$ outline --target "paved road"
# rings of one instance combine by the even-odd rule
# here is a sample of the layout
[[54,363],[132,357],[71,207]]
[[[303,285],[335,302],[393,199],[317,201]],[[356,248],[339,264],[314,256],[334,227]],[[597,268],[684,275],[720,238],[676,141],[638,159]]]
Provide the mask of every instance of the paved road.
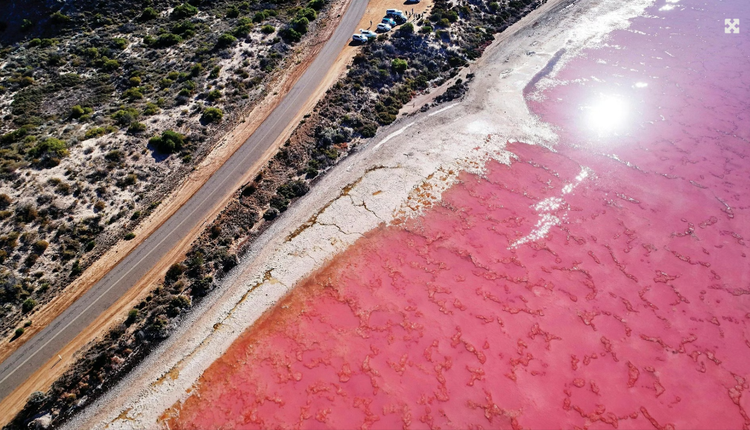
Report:
[[31,375],[52,358],[82,330],[113,304],[142,277],[229,194],[242,185],[239,181],[246,169],[253,165],[272,144],[300,111],[302,107],[322,81],[355,30],[368,4],[368,0],[353,0],[333,35],[297,83],[259,128],[203,186],[198,192],[165,223],[77,301],[66,310],[48,326],[27,342],[0,365],[0,400],[4,399]]

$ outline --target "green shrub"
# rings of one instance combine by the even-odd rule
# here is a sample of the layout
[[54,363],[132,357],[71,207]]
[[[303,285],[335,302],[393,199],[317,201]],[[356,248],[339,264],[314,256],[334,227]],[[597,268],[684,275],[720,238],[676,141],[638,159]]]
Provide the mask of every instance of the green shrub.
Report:
[[325,0],[312,0],[308,3],[308,7],[313,9],[317,11],[320,11],[325,5]]
[[27,298],[22,304],[22,311],[23,313],[27,313],[34,309],[34,308],[37,304],[38,303],[34,300],[30,298]]
[[129,133],[134,134],[140,133],[144,132],[147,128],[148,127],[144,124],[139,122],[132,122],[129,127],[128,130]]
[[223,33],[219,38],[216,44],[217,48],[225,48],[235,43],[237,40],[235,37],[230,34],[226,33]]
[[403,74],[404,72],[408,67],[406,60],[400,59],[395,59],[391,61],[391,67],[394,72],[399,74]]
[[102,136],[106,134],[106,129],[105,129],[101,127],[94,127],[89,129],[85,132],[84,139],[85,140]]
[[272,25],[268,24],[261,27],[261,31],[265,34],[270,34],[276,31],[275,27]]
[[428,25],[423,25],[420,31],[420,32],[424,34],[428,34],[432,32],[433,30],[432,26]]
[[407,22],[398,28],[397,33],[400,36],[406,36],[410,35],[414,33],[414,27],[412,23],[411,22]]
[[171,19],[181,19],[194,16],[198,14],[198,9],[194,6],[188,3],[181,4],[182,5],[175,7],[170,15]]
[[124,237],[124,239],[128,241],[133,239],[137,236],[132,232],[128,232]]
[[214,89],[209,92],[206,96],[207,100],[212,101],[212,102],[218,100],[222,97],[222,94],[220,90]]
[[115,49],[123,50],[128,46],[128,42],[127,39],[121,38],[115,38],[112,40],[112,44]]
[[123,97],[128,99],[128,100],[132,102],[133,101],[143,99],[144,97],[142,93],[140,88],[136,87],[134,88],[130,88],[123,92]]
[[215,79],[219,77],[222,67],[220,66],[215,66],[212,70],[208,77],[211,79]]
[[317,18],[317,14],[315,10],[311,8],[304,8],[300,10],[296,13],[297,18],[305,18],[309,21],[313,21]]
[[83,107],[79,105],[76,105],[71,108],[70,117],[74,119],[77,119],[82,117],[85,115],[89,115],[93,113],[93,109],[89,107]]
[[258,11],[260,12],[256,12],[253,17],[253,22],[258,23],[260,23],[264,21],[268,16],[264,11]]
[[101,60],[98,64],[101,69],[105,71],[112,71],[116,70],[120,68],[120,64],[117,60],[113,59],[109,59],[109,58],[105,56]]
[[290,199],[303,196],[309,192],[309,186],[305,181],[299,180],[291,181],[284,184],[277,188],[277,193],[285,198]]
[[171,130],[165,130],[161,136],[154,136],[149,140],[149,144],[153,146],[156,151],[165,154],[170,154],[181,150],[184,145],[184,136]]
[[191,306],[191,302],[190,298],[184,295],[178,295],[173,297],[170,301],[170,306],[174,308],[180,309],[187,308]]
[[19,337],[24,334],[25,331],[24,328],[19,327],[19,328],[16,329],[14,333],[14,337]]
[[132,108],[123,107],[112,115],[112,117],[119,125],[124,127],[129,125],[138,118],[139,114],[136,109]]
[[23,19],[21,25],[21,31],[24,32],[29,31],[34,25],[34,23],[28,19]]
[[281,212],[286,211],[290,202],[287,198],[279,195],[274,195],[269,202],[271,207]]
[[203,71],[203,65],[200,63],[195,63],[191,68],[191,73],[190,71],[191,76],[196,77],[200,76]]
[[181,43],[183,39],[178,35],[170,33],[166,33],[161,35],[153,42],[152,46],[159,48],[164,48],[173,46]]
[[129,326],[133,324],[136,320],[139,312],[138,309],[132,309],[128,312],[128,316],[125,322],[125,324]]
[[227,9],[226,16],[228,18],[237,18],[240,14],[238,7],[234,5]]
[[24,88],[33,85],[35,82],[34,78],[29,76],[23,76],[18,82],[19,85]]
[[160,110],[158,106],[154,103],[148,102],[143,112],[144,115],[149,116],[157,114]]
[[70,17],[63,14],[59,11],[56,12],[50,15],[50,19],[52,23],[59,24],[65,24],[71,21]]
[[61,158],[66,156],[69,154],[66,143],[64,141],[54,138],[49,138],[39,142],[27,152],[32,157],[37,158],[45,156],[57,157]]
[[143,11],[140,17],[139,16],[139,20],[143,21],[147,21],[152,20],[158,17],[158,12],[152,7],[148,7],[143,10]]
[[303,35],[307,32],[309,23],[309,18],[299,16],[291,21],[291,25],[294,30]]
[[170,266],[165,275],[165,281],[169,283],[175,282],[185,271],[186,267],[179,263],[175,263]]
[[172,33],[177,34],[185,38],[189,38],[195,35],[195,25],[190,21],[182,21],[174,26],[172,29]]
[[40,241],[35,242],[33,246],[34,251],[38,254],[40,254],[40,255],[44,253],[48,247],[48,242],[43,240],[38,240]]
[[223,112],[221,109],[210,107],[205,109],[202,116],[202,120],[206,122],[213,123],[217,123],[221,121],[223,117]]
[[138,76],[134,76],[130,78],[129,78],[128,82],[131,87],[137,87],[141,85],[142,81],[142,79]]

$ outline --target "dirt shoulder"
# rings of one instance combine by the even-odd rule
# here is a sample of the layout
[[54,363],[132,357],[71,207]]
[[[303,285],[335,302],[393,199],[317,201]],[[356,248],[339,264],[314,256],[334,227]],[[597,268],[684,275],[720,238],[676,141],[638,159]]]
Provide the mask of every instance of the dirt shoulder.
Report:
[[[245,115],[246,120],[226,135],[203,161],[161,204],[155,211],[134,230],[135,240],[121,241],[112,247],[94,263],[59,296],[35,313],[33,326],[28,328],[23,338],[28,339],[43,328],[80,297],[176,212],[250,136],[273,110],[294,85],[333,33],[340,18],[352,0],[345,0],[331,5],[329,13],[330,19],[325,26],[321,25],[314,37],[295,47],[295,54],[288,59],[288,64],[292,65],[286,72],[278,76],[269,88],[269,94],[264,100]],[[75,360],[75,352],[84,346],[122,318],[126,310],[142,297],[163,275],[169,265],[183,258],[189,246],[200,233],[205,225],[219,213],[227,201],[223,201],[206,220],[192,231],[133,288],[60,352],[61,359],[55,358],[51,360],[9,396],[0,403],[0,424],[4,424],[22,408],[32,391],[45,391]],[[252,178],[275,152],[286,137],[277,140],[264,156],[246,171],[246,178]],[[6,358],[21,345],[20,339],[10,343],[10,338],[0,343],[0,362]],[[326,91],[323,87],[310,99],[314,99]],[[305,106],[312,106],[317,100],[308,100]],[[296,125],[300,118],[296,118],[289,126]]]

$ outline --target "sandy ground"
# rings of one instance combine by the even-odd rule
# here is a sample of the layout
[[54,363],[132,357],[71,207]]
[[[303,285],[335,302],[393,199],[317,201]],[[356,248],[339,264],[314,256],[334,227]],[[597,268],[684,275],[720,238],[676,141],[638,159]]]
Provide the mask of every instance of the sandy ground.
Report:
[[[567,50],[550,76],[583,48],[599,44],[611,30],[627,27],[629,19],[642,13],[653,0],[638,0],[623,4],[617,0],[551,0],[502,34],[471,69],[476,75],[467,96],[462,102],[444,105],[422,114],[400,120],[388,127],[325,177],[299,202],[257,240],[244,260],[223,282],[221,294],[213,294],[196,309],[177,332],[117,387],[68,424],[67,428],[153,428],[167,408],[186,397],[203,370],[226,350],[233,340],[302,279],[351,244],[365,232],[383,223],[396,223],[439,199],[441,192],[452,184],[460,170],[479,171],[488,157],[505,160],[511,155],[503,150],[506,142],[517,141],[554,146],[557,138],[553,130],[529,113],[521,91],[561,48]],[[337,197],[331,199],[331,190],[342,190]]]

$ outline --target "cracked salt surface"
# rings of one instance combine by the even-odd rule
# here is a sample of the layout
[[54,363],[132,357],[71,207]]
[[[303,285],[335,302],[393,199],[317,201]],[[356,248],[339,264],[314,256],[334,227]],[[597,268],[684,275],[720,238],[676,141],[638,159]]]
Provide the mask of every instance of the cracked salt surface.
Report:
[[[153,354],[129,377],[107,395],[70,423],[69,427],[114,428],[153,427],[164,410],[186,397],[205,368],[220,356],[240,333],[289,291],[292,286],[381,223],[399,223],[412,217],[439,200],[442,193],[457,181],[459,170],[483,175],[487,159],[496,159],[507,164],[512,156],[504,149],[506,141],[521,141],[534,144],[553,145],[557,138],[553,130],[529,113],[521,90],[557,51],[565,47],[571,57],[590,43],[598,43],[606,32],[628,26],[628,19],[639,14],[651,2],[638,0],[622,6],[619,1],[582,0],[566,7],[565,14],[555,9],[559,3],[550,1],[542,9],[554,11],[541,17],[543,25],[533,28],[525,27],[499,45],[490,48],[476,66],[476,76],[466,99],[441,111],[419,116],[404,130],[399,122],[382,131],[388,141],[375,144],[379,151],[362,151],[343,161],[260,238],[256,242],[242,264],[226,278],[221,289],[212,295],[182,324],[180,329]],[[601,13],[607,16],[606,25],[586,29]],[[343,190],[337,199],[330,200],[331,190]],[[536,56],[525,56],[533,42]],[[303,214],[318,214],[307,220]]]

